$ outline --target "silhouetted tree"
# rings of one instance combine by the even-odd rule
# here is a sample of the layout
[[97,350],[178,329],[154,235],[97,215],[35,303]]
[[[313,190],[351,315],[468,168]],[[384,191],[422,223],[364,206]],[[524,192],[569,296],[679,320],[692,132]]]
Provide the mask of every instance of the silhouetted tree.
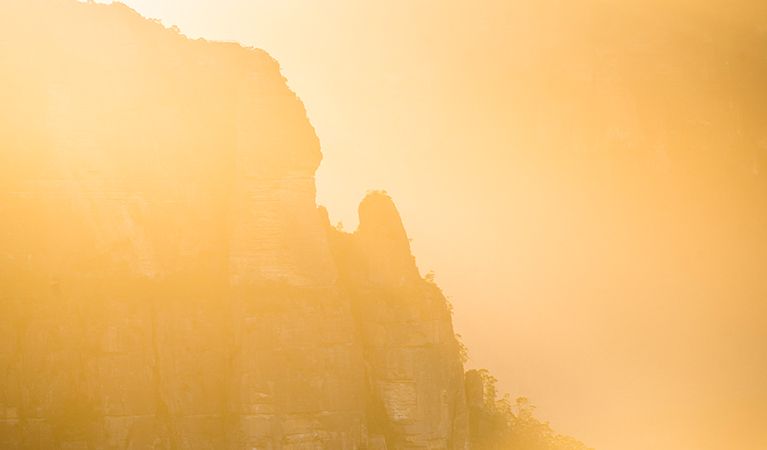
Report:
[[471,445],[473,450],[591,450],[584,444],[571,437],[555,434],[549,423],[540,421],[534,414],[536,408],[528,398],[519,397],[512,406],[508,393],[499,398],[496,384],[498,380],[485,369],[468,371],[466,375],[466,389],[470,412],[470,421]]

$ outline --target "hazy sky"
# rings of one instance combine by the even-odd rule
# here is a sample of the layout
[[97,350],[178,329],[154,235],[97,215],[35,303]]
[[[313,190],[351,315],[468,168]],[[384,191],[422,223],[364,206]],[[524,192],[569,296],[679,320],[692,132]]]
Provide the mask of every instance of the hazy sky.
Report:
[[[528,124],[537,113],[557,117],[557,103],[546,97],[563,84],[545,84],[538,78],[557,80],[579,70],[601,28],[594,18],[566,2],[543,0],[469,2],[425,0],[376,2],[341,0],[125,0],[142,15],[178,26],[188,37],[235,41],[265,49],[280,62],[289,85],[303,100],[322,144],[324,159],[317,176],[318,203],[328,207],[332,221],[356,228],[356,206],[369,189],[387,189],[401,211],[422,274],[434,269],[439,283],[455,305],[455,326],[470,349],[470,366],[489,368],[513,397],[528,396],[558,432],[569,434],[599,450],[767,448],[767,324],[767,221],[765,217],[764,172],[757,157],[741,177],[711,179],[683,169],[661,148],[651,151],[648,173],[625,180],[600,159],[558,154],[544,158],[531,142]],[[595,111],[608,111],[608,116],[631,117],[620,100],[573,113],[578,121],[588,122]],[[704,21],[715,2],[701,2],[694,15]],[[648,30],[663,25],[644,19]],[[633,133],[616,125],[617,133]]]

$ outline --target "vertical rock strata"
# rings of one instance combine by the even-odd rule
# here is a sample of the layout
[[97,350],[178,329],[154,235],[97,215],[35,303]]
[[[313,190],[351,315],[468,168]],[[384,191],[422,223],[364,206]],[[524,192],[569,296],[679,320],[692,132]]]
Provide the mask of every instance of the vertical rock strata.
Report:
[[352,235],[335,229],[326,221],[332,250],[337,262],[340,276],[339,285],[348,296],[362,337],[369,390],[369,414],[371,438],[375,448],[468,448],[468,412],[465,400],[463,370],[446,300],[436,285],[421,278],[410,250],[409,241],[397,210],[390,197],[384,193],[371,192],[359,206],[359,227]]
[[0,3],[0,449],[249,449],[466,448],[466,422],[461,366],[445,301],[437,287],[420,279],[399,215],[388,197],[373,193],[360,206],[361,226],[355,235],[344,235],[325,224],[315,205],[314,174],[321,160],[320,145],[300,100],[287,87],[276,62],[264,52],[234,44],[191,40],[116,3],[110,6],[55,0]]

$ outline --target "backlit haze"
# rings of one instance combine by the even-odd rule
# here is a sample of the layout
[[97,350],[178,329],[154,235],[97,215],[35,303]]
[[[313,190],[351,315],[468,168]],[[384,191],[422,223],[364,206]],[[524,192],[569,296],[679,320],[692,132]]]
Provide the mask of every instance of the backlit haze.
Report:
[[369,189],[386,189],[399,208],[422,274],[432,271],[455,307],[454,323],[469,349],[469,367],[490,369],[503,392],[529,397],[555,429],[599,450],[668,449],[766,449],[767,443],[767,119],[759,104],[765,89],[753,91],[766,64],[767,14],[756,2],[552,1],[456,1],[126,0],[127,5],[193,38],[234,41],[264,49],[279,61],[289,85],[302,99],[320,139],[324,158],[317,176],[318,203],[329,209],[331,221],[355,229],[357,205]]

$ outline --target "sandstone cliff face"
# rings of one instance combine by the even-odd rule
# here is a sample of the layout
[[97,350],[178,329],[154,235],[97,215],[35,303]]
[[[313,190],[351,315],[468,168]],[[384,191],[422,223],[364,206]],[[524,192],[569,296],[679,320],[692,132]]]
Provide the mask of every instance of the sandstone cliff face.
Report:
[[360,208],[361,226],[353,241],[354,268],[328,242],[339,238],[316,211],[314,173],[321,159],[319,143],[300,100],[287,87],[276,62],[264,52],[234,44],[194,41],[143,18],[120,3],[109,6],[63,1],[4,2],[0,7],[0,310],[0,448],[195,449],[466,448],[466,428],[462,370],[445,301],[438,289],[420,278],[402,224],[391,200],[373,194]]
[[338,264],[342,290],[349,297],[353,313],[362,336],[370,398],[368,415],[370,430],[376,448],[466,448],[468,444],[468,412],[465,402],[463,368],[458,356],[458,348],[445,298],[437,286],[421,278],[410,250],[409,242],[399,215],[390,197],[384,193],[372,192],[364,199],[359,208],[360,223],[356,232],[349,234],[332,228],[326,220],[332,250]]

